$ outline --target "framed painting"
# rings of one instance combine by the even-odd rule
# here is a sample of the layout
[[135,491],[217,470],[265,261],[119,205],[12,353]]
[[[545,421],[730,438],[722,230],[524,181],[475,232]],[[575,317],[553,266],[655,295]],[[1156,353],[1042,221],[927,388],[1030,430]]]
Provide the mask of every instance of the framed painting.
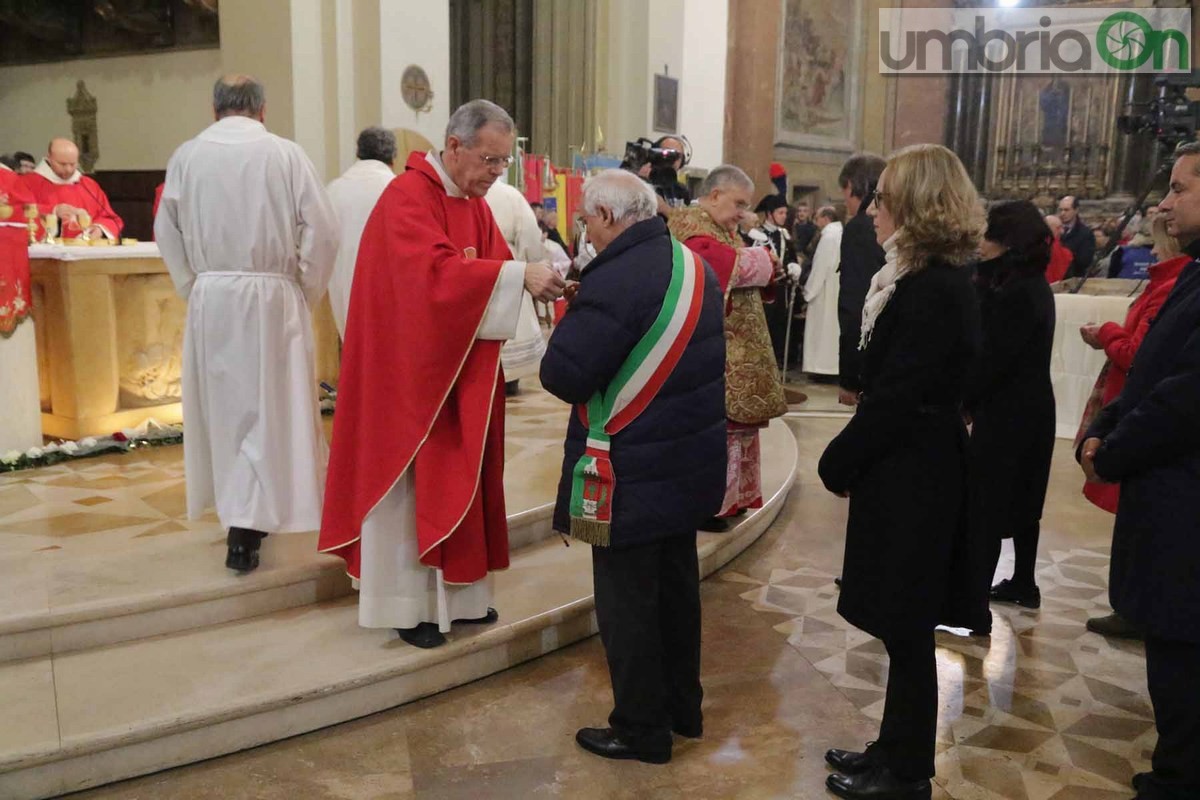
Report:
[[855,149],[860,119],[861,50],[865,45],[862,0],[850,0],[844,3],[831,3],[820,0],[782,0],[783,12],[776,73],[777,91],[775,138],[777,145],[820,150],[851,151]]
[[654,131],[665,133],[673,133],[677,132],[678,113],[679,79],[665,75],[656,74],[654,83],[653,122]]

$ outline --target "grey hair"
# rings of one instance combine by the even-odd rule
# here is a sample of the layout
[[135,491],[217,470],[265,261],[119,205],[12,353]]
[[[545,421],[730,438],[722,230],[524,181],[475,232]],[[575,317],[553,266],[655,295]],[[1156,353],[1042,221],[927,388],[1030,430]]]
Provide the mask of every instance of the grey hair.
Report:
[[833,206],[827,205],[819,208],[816,214],[817,218],[825,218],[833,222],[841,222],[837,209]]
[[467,147],[474,146],[479,130],[490,124],[500,125],[507,134],[515,130],[515,124],[508,112],[498,105],[485,99],[474,99],[462,105],[451,114],[444,134],[447,141],[452,136],[457,138]]
[[723,164],[711,170],[700,185],[698,196],[703,197],[718,189],[723,189],[733,186],[737,186],[753,192],[754,188],[754,182],[743,170],[736,166],[729,164]]
[[258,80],[248,75],[227,75],[217,80],[213,89],[213,109],[218,117],[236,114],[258,116],[265,106],[265,88]]
[[377,126],[372,126],[361,131],[357,139],[356,148],[356,157],[361,160],[376,160],[390,165],[394,163],[397,152],[397,139],[393,131]]
[[630,172],[619,169],[606,169],[589,178],[583,185],[582,206],[584,213],[595,216],[601,207],[608,208],[616,221],[640,222],[652,218],[657,212],[657,196],[652,187]]

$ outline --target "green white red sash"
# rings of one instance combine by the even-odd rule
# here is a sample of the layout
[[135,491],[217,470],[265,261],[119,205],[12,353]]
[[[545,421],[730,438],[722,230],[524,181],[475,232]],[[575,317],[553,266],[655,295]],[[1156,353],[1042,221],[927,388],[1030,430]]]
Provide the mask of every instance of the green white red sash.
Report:
[[609,455],[612,438],[641,414],[657,394],[675,368],[695,329],[701,311],[705,279],[703,263],[694,253],[672,237],[673,265],[669,286],[658,316],[621,366],[610,384],[577,409],[589,433],[585,453],[574,466],[570,506],[571,536],[594,545],[609,546],[615,477]]

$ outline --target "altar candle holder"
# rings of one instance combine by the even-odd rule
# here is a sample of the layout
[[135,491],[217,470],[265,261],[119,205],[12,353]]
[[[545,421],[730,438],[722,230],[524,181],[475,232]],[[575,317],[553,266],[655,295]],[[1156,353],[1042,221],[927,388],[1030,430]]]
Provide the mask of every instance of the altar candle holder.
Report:
[[28,235],[28,243],[31,245],[37,244],[38,224],[38,212],[36,204],[31,203],[24,206],[24,215],[27,223]]

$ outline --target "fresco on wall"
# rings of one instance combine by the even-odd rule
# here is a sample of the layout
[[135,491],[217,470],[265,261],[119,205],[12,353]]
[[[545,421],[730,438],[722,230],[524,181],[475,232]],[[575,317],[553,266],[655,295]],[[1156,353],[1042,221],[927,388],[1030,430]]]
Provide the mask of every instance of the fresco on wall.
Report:
[[784,0],[784,14],[777,66],[777,93],[776,144],[822,149],[853,149],[858,125],[859,64],[863,45],[861,0],[837,4],[812,0]]

